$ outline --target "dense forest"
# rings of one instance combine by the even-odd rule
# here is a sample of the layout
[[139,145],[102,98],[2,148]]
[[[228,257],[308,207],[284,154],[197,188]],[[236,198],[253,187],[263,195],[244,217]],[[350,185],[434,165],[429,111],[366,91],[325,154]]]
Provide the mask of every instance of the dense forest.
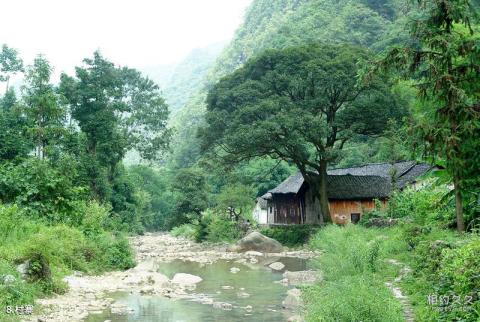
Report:
[[[415,321],[477,321],[480,317],[480,237],[480,42],[479,1],[462,0],[339,0],[254,0],[245,13],[244,20],[229,43],[195,50],[176,67],[149,67],[140,71],[113,63],[98,52],[80,62],[72,75],[62,74],[57,85],[51,80],[55,64],[39,54],[32,62],[23,62],[21,53],[5,44],[0,53],[0,84],[6,88],[0,102],[0,278],[15,276],[13,282],[0,281],[0,307],[33,303],[34,299],[67,291],[62,278],[75,270],[95,274],[135,267],[134,254],[126,236],[162,231],[199,242],[232,243],[254,228],[292,248],[305,246],[323,252],[316,262],[324,280],[302,289],[305,304],[303,313],[307,321],[405,321],[405,308],[384,285],[400,274],[406,274],[399,284],[409,300]],[[388,204],[364,212],[358,225],[341,226],[330,223],[327,189],[327,170],[376,162],[393,163],[407,160],[427,163],[437,170],[425,176],[422,188],[392,192]],[[298,171],[319,199],[323,226],[258,228],[252,215],[256,199]],[[425,299],[432,295],[462,301],[433,304]],[[26,283],[18,277],[17,266],[29,262]],[[8,84],[13,75],[23,75],[23,86],[16,88]],[[371,221],[395,222],[394,227],[370,228]]]

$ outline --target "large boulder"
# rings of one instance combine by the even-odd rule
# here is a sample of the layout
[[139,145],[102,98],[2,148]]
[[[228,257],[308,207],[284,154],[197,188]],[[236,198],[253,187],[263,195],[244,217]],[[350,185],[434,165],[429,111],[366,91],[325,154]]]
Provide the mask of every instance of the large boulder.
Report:
[[258,232],[252,232],[240,240],[234,245],[229,248],[229,251],[236,252],[240,252],[255,251],[265,253],[278,253],[283,251],[283,246],[277,241],[271,238],[265,236]]

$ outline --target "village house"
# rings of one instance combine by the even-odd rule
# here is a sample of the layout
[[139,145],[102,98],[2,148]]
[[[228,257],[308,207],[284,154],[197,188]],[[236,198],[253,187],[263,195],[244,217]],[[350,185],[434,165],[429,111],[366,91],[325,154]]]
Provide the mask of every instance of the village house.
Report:
[[[388,163],[377,163],[354,167],[329,170],[327,178],[327,191],[331,218],[333,223],[344,224],[349,222],[357,223],[365,211],[374,209],[376,200],[385,206],[391,193],[395,190],[401,190],[408,186],[415,185],[420,177],[433,168],[429,165],[416,163],[412,161],[405,161],[392,164]],[[262,196],[258,198],[253,214],[259,224],[266,225],[317,224],[321,224],[320,206],[317,198],[313,198],[308,185],[304,180],[300,172],[288,178],[279,185]]]

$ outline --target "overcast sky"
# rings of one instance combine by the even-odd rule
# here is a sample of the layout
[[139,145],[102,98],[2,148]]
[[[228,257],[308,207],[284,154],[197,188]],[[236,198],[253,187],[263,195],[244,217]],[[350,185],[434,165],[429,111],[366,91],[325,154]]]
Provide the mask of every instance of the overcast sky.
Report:
[[230,39],[241,21],[246,8],[252,0],[40,0],[13,0],[2,1],[0,17],[0,44],[4,43],[20,51],[21,56],[28,65],[35,55],[41,53],[45,55],[55,67],[55,74],[64,71],[71,73],[74,65],[79,65],[83,57],[90,56],[96,49],[100,49],[104,56],[116,63],[136,68],[152,65],[169,64],[180,60],[195,48]]

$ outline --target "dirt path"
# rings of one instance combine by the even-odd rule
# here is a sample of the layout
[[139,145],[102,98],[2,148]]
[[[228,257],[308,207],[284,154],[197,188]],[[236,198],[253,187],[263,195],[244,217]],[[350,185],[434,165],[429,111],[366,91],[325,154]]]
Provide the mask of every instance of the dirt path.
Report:
[[[75,322],[84,320],[90,313],[101,312],[109,307],[113,312],[128,313],[130,309],[108,297],[109,293],[120,291],[161,296],[172,298],[181,298],[187,296],[188,285],[172,283],[167,276],[157,272],[155,263],[162,262],[170,262],[178,259],[202,263],[207,265],[221,259],[247,261],[253,262],[256,260],[254,255],[248,253],[234,253],[226,252],[226,245],[199,244],[182,238],[173,237],[167,234],[158,233],[154,234],[147,234],[130,238],[131,244],[135,251],[137,266],[129,270],[121,272],[112,272],[99,276],[86,276],[76,273],[63,279],[68,283],[69,290],[66,294],[46,299],[37,300],[34,306],[43,308],[41,315],[31,316],[24,320],[30,322]],[[316,255],[311,252],[301,250],[299,251],[290,251],[275,254],[275,256],[309,258]]]
[[393,282],[386,282],[385,284],[391,291],[396,299],[398,299],[401,305],[404,318],[405,322],[414,322],[414,314],[412,309],[411,304],[407,296],[403,295],[401,288],[400,288],[393,283],[399,283],[407,274],[411,272],[411,269],[407,266],[393,259],[388,260],[388,262],[393,265],[397,266],[401,266],[401,268],[399,276],[395,278]]

